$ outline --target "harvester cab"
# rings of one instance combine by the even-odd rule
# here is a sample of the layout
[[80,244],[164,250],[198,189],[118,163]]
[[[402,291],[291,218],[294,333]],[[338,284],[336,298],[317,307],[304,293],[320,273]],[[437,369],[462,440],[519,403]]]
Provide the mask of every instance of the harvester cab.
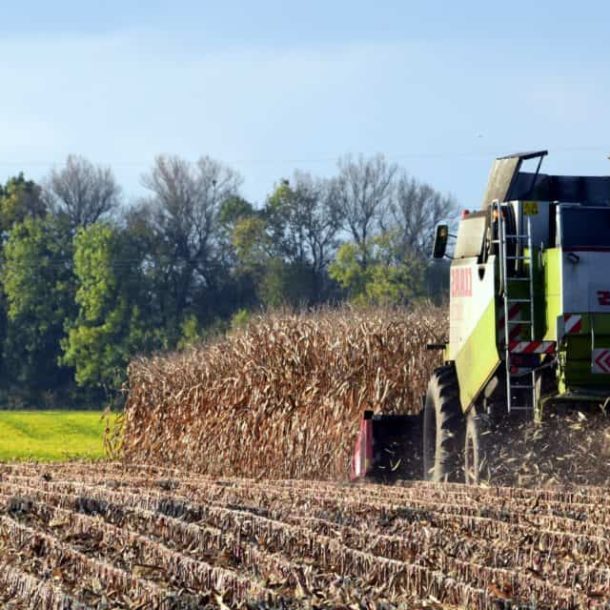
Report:
[[[362,419],[352,462],[352,478],[368,477],[376,479],[419,478],[476,483],[491,455],[509,435],[489,443],[490,429],[505,429],[525,420],[540,422],[553,410],[600,406],[604,410],[610,398],[610,177],[557,176],[539,173],[546,151],[510,155],[494,161],[481,208],[472,212],[464,211],[459,223],[450,266],[449,334],[446,343],[429,347],[443,349],[443,364],[432,375],[419,415],[389,416],[367,412]],[[443,224],[437,228],[433,257],[444,258],[450,229]],[[534,163],[533,171],[523,171],[525,162]]]

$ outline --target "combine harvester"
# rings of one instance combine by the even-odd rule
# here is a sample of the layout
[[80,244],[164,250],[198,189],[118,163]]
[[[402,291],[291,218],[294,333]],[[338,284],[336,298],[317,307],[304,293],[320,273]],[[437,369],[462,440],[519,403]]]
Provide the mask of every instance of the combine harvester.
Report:
[[[496,456],[516,442],[514,433],[526,420],[536,425],[553,416],[562,425],[558,414],[569,414],[583,408],[603,414],[610,400],[610,178],[544,175],[539,172],[546,151],[500,157],[494,162],[481,210],[462,214],[451,259],[449,341],[429,348],[443,350],[444,365],[432,374],[419,416],[380,415],[367,411],[362,418],[352,463],[352,477],[377,479],[422,478],[429,480],[478,483]],[[438,260],[445,256],[450,227],[442,224],[437,229],[433,255]],[[535,163],[533,172],[521,171],[525,161]]]

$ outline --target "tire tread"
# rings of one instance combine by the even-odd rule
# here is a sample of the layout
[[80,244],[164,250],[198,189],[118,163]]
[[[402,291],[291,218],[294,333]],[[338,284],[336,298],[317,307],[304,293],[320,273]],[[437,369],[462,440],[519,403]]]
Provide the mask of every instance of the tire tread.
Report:
[[[428,387],[425,410],[434,409],[434,414],[424,412],[424,478],[428,480],[438,480],[456,481],[460,479],[463,469],[463,451],[464,417],[460,406],[458,382],[453,365],[449,364],[436,369],[431,378]],[[430,438],[434,427],[434,441]],[[440,442],[436,437],[440,432],[441,436]],[[432,444],[434,448],[434,456],[432,460]],[[434,417],[434,426],[430,423]]]

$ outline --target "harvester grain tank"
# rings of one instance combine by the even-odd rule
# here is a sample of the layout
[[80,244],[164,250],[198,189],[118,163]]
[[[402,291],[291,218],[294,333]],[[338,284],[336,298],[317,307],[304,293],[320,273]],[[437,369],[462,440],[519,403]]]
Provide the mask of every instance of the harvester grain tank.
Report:
[[[525,418],[538,423],[557,410],[564,412],[584,406],[605,408],[610,400],[610,178],[548,175],[539,173],[546,151],[505,156],[494,161],[481,209],[463,213],[457,229],[450,269],[449,337],[445,343],[428,347],[443,350],[443,365],[432,374],[419,416],[388,416],[366,412],[362,419],[352,463],[352,478],[419,478],[476,483],[492,453],[499,450],[506,436],[488,435],[489,428],[509,428]],[[444,258],[450,234],[448,225],[437,227],[433,257]],[[525,163],[534,164],[533,171],[523,171]]]

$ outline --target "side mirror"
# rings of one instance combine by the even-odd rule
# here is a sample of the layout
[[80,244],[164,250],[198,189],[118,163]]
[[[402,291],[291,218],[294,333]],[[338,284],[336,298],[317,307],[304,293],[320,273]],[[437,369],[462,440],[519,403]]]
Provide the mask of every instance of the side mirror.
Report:
[[442,224],[437,226],[436,231],[434,242],[432,255],[434,259],[440,259],[444,258],[446,251],[449,234],[449,228],[447,224]]

